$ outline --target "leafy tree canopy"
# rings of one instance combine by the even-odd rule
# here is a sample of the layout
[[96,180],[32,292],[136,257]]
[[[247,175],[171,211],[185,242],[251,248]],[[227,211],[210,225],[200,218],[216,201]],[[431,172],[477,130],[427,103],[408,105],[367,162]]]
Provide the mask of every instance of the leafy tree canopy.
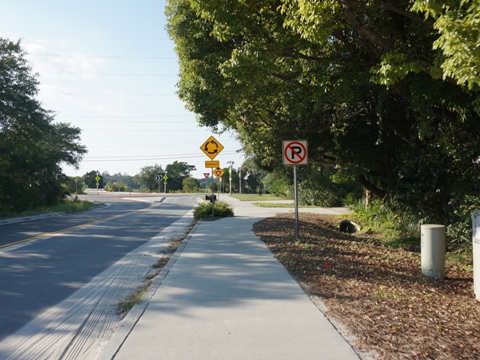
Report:
[[[168,30],[175,43],[180,62],[179,95],[198,116],[199,123],[210,127],[225,126],[237,131],[246,151],[264,168],[281,169],[281,141],[292,139],[304,139],[309,141],[309,158],[317,165],[334,165],[343,175],[355,179],[378,196],[393,198],[436,221],[454,221],[454,208],[463,203],[466,194],[475,194],[479,178],[480,132],[478,91],[474,85],[479,81],[476,52],[478,48],[477,3],[464,1],[452,6],[447,1],[415,1],[399,0],[378,0],[363,2],[348,0],[283,0],[231,1],[169,0],[167,6]],[[454,49],[460,45],[452,37],[459,28],[463,31],[464,54]],[[447,27],[441,23],[450,17],[455,26]],[[461,57],[457,67],[456,55]]]
[[189,165],[185,162],[174,161],[173,163],[166,166],[166,173],[168,177],[167,182],[167,186],[168,190],[174,191],[183,189],[183,180],[190,177],[191,171],[195,170],[195,165]]
[[62,183],[68,179],[61,169],[61,164],[66,164],[76,167],[86,151],[85,147],[80,144],[80,129],[65,123],[54,123],[54,114],[50,111],[43,109],[39,101],[35,98],[38,91],[38,81],[31,71],[20,43],[0,38],[0,205],[3,211],[19,211],[34,207],[54,204],[62,198]]
[[161,165],[156,164],[153,166],[146,166],[142,168],[139,173],[135,177],[135,181],[140,184],[144,188],[148,189],[150,191],[156,191],[159,187],[159,182],[163,181],[163,176],[165,175],[165,171]]

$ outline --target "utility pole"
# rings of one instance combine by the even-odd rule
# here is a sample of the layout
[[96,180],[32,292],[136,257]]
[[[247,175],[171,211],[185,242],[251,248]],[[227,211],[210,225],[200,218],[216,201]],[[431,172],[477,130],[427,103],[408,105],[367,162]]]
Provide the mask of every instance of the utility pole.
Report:
[[228,161],[227,164],[230,164],[229,171],[229,193],[231,196],[232,192],[232,166],[234,163],[234,161]]
[[242,177],[241,173],[242,169],[240,168],[238,168],[239,178],[239,194],[243,193],[242,192]]

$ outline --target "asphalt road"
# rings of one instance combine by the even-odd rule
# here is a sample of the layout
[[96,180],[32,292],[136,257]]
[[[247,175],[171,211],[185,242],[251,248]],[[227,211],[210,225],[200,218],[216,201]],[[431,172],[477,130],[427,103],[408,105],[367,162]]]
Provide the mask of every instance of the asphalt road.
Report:
[[[144,198],[109,196],[104,198],[101,194],[93,197],[98,201],[108,202],[108,205],[100,209],[76,214],[66,214],[48,218],[4,225],[0,226],[0,323],[0,341],[18,330],[51,307],[62,301],[127,254],[147,242],[162,230],[186,214],[195,204],[195,195],[166,196],[164,201],[160,203],[161,198]],[[11,247],[7,244],[18,244]]]

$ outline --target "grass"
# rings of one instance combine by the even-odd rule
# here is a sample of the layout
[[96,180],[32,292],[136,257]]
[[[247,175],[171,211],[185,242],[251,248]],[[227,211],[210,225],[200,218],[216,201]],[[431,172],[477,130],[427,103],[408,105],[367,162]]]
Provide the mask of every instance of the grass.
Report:
[[75,199],[73,200],[67,200],[57,205],[46,207],[40,207],[33,209],[26,210],[21,212],[16,212],[0,213],[0,218],[4,218],[19,217],[37,215],[42,214],[62,212],[65,213],[72,213],[90,210],[98,205],[91,202]]
[[[289,208],[293,209],[294,207],[294,203],[280,203],[260,202],[254,202],[253,205],[261,207],[276,208]],[[299,208],[316,208],[320,206],[309,205],[305,205],[299,204]]]
[[293,208],[295,204],[291,203],[279,203],[261,202],[254,202],[253,205],[261,207],[276,208]]
[[126,298],[118,303],[116,307],[116,313],[118,314],[122,314],[126,313],[132,309],[133,307],[141,302],[141,299],[148,289],[151,283],[151,281],[150,281],[145,284],[139,287],[136,292]]
[[283,200],[287,200],[289,199],[269,194],[261,194],[263,195],[255,194],[232,194],[228,196],[238,199],[238,200],[242,201],[268,201]]

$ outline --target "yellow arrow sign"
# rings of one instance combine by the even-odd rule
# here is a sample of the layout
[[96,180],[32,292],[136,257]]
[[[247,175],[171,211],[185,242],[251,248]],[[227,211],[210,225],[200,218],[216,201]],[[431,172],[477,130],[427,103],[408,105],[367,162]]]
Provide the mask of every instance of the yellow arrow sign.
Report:
[[225,173],[224,170],[223,170],[219,168],[218,168],[213,171],[214,175],[218,178],[221,178],[224,174]]
[[217,140],[212,136],[211,136],[201,145],[200,149],[212,160],[224,149],[223,145]]
[[219,167],[220,165],[219,166],[219,161],[205,161],[205,168],[212,168],[214,169]]

